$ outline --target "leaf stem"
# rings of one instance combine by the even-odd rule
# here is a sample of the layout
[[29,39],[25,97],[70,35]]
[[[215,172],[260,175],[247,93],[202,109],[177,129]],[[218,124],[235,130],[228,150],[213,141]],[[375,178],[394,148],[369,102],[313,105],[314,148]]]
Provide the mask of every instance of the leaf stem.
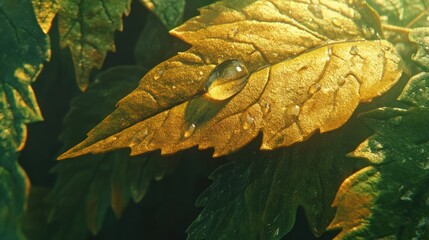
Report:
[[411,28],[403,27],[387,24],[382,24],[382,26],[383,30],[407,35],[410,33],[411,33],[412,29]]

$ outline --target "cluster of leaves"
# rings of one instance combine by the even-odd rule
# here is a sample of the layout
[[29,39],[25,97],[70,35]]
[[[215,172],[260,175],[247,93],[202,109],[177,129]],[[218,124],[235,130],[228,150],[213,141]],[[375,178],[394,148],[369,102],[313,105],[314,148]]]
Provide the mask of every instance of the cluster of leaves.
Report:
[[[335,239],[429,239],[429,193],[425,188],[429,179],[429,3],[425,0],[348,0],[301,1],[297,0],[226,0],[217,2],[189,0],[140,0],[150,12],[134,49],[135,65],[115,66],[93,75],[103,65],[108,51],[115,51],[114,33],[122,30],[122,18],[131,12],[131,0],[115,1],[65,0],[0,0],[0,29],[4,37],[0,41],[0,83],[0,239],[86,239],[89,230],[94,236],[108,224],[112,209],[115,216],[120,218],[131,200],[137,203],[143,200],[153,179],[160,180],[166,175],[186,170],[180,181],[184,185],[193,185],[214,166],[202,160],[185,163],[191,158],[211,158],[191,150],[181,151],[196,146],[202,149],[212,148],[214,157],[226,156],[229,161],[210,175],[214,182],[199,197],[196,204],[205,208],[188,228],[188,239],[281,239],[291,232],[299,207],[303,209],[312,233],[318,237],[330,229],[341,229]],[[26,140],[26,124],[43,119],[31,86],[57,45],[70,51],[71,60],[77,85],[83,92],[73,98],[60,139],[63,143],[60,159],[71,158],[57,163],[52,172],[58,175],[54,187],[32,186],[17,160]],[[205,82],[218,70],[217,65],[229,60],[239,61],[246,72],[246,85],[237,90],[227,84],[218,88],[236,92],[231,98],[221,101],[210,99]],[[167,34],[169,28],[171,34],[192,45],[189,49]],[[200,15],[177,27],[183,20],[193,16],[200,5]]]

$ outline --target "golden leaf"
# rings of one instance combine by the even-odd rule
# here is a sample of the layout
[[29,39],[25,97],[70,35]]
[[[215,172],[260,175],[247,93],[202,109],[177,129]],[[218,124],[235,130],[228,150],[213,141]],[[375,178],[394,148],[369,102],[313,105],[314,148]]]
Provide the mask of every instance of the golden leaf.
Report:
[[388,90],[401,76],[400,60],[392,45],[386,41],[377,39],[382,35],[377,17],[363,1],[350,1],[353,7],[341,1],[310,2],[305,1],[255,0],[249,1],[224,1],[213,4],[201,10],[201,16],[192,19],[172,31],[172,34],[192,44],[192,48],[158,65],[143,77],[138,88],[119,102],[117,109],[89,133],[87,139],[62,155],[59,160],[89,153],[99,153],[120,148],[130,147],[133,155],[159,149],[165,154],[171,153],[197,145],[202,149],[214,147],[214,156],[225,155],[247,144],[262,131],[263,135],[262,149],[272,149],[303,141],[317,131],[326,132],[337,128],[344,124],[360,102],[367,102]]

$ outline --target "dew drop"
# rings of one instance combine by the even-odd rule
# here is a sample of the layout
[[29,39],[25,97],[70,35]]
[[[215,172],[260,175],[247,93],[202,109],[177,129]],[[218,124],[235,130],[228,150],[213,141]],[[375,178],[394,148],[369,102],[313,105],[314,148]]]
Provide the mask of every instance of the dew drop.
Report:
[[346,82],[345,78],[341,78],[341,77],[337,80],[337,83],[339,86],[343,86]]
[[393,124],[391,125],[398,126],[402,124],[402,116],[395,116],[397,117],[394,117],[389,121]]
[[263,117],[266,117],[271,110],[271,106],[270,103],[266,102],[262,105],[262,109]]
[[142,130],[137,132],[133,137],[131,141],[131,146],[133,146],[142,142],[148,135],[148,130],[149,129],[145,128]]
[[332,24],[337,27],[341,27],[342,25],[341,24],[341,20],[340,20],[336,18],[335,17],[332,21]]
[[233,30],[228,33],[228,37],[230,38],[234,38],[238,33],[240,31],[236,28],[233,29]]
[[381,150],[379,149],[383,149],[383,145],[379,142],[374,140],[373,143],[373,145],[375,148]]
[[350,50],[349,53],[352,55],[357,55],[359,52],[357,48],[357,46],[353,45]]
[[255,119],[251,116],[248,114],[247,113],[243,119],[242,117],[242,125],[243,129],[245,129],[246,130],[251,128],[255,121]]
[[274,233],[273,237],[277,237],[279,234],[280,230],[281,229],[277,228]]
[[161,78],[164,73],[164,70],[160,69],[162,70],[160,70],[156,73],[155,74],[153,78],[155,80],[157,80]]
[[289,107],[287,110],[287,115],[291,116],[293,118],[297,118],[299,116],[300,112],[300,107],[301,106],[296,105]]
[[183,137],[185,138],[189,138],[190,137],[194,134],[196,127],[197,126],[193,123],[191,123],[188,127],[184,133]]
[[316,17],[322,19],[324,18],[323,14],[318,4],[311,4],[308,6],[308,10]]
[[218,65],[212,72],[211,72],[207,81],[205,84],[205,89],[209,97],[216,100],[225,100],[233,96],[241,91],[247,83],[249,75],[246,67],[240,61],[236,60],[228,60]]
[[318,83],[314,83],[316,84],[311,85],[309,89],[309,94],[312,95],[321,89],[321,85]]

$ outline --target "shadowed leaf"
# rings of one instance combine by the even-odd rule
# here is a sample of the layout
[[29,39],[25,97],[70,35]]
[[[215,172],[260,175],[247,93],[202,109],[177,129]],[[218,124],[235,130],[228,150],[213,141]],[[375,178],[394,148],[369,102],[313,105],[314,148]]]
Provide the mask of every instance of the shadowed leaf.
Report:
[[144,5],[158,17],[161,21],[168,29],[172,29],[172,28],[177,26],[182,20],[185,8],[186,0],[140,0],[143,5]]
[[198,199],[197,205],[206,207],[188,229],[189,239],[282,239],[294,226],[298,206],[303,207],[312,231],[317,237],[321,235],[331,220],[335,212],[330,206],[337,190],[342,181],[357,168],[357,161],[349,159],[344,155],[355,147],[363,138],[359,136],[355,139],[355,131],[366,132],[356,121],[352,124],[330,133],[322,135],[318,134],[304,143],[298,144],[286,149],[267,152],[254,151],[255,146],[250,145],[241,152],[232,157],[234,161],[220,168],[212,174],[214,182]]
[[[88,227],[94,235],[100,230],[107,211],[111,205],[118,218],[130,200],[139,201],[143,198],[150,183],[154,178],[160,179],[176,165],[169,159],[160,157],[156,154],[130,158],[127,151],[118,151],[101,155],[80,157],[70,161],[65,161],[58,164],[53,171],[58,177],[55,187],[49,197],[49,201],[52,206],[49,221],[55,230],[53,234],[57,239],[83,239],[87,233]],[[106,71],[99,75],[94,84],[89,87],[87,91],[73,100],[72,107],[65,120],[66,127],[61,136],[66,148],[72,146],[91,128],[114,108],[116,102],[135,86],[145,70],[139,67],[129,66],[119,66]]]
[[344,181],[333,204],[338,208],[335,218],[329,228],[342,228],[341,232],[336,239],[417,239],[429,239],[428,201],[429,195],[427,188],[429,176],[428,172],[429,166],[428,154],[429,150],[429,106],[426,101],[429,97],[427,91],[421,91],[416,86],[428,88],[429,80],[426,73],[412,78],[399,99],[419,106],[406,109],[390,108],[384,108],[372,111],[364,115],[365,121],[375,134],[362,143],[350,156],[365,158],[371,162],[372,166],[367,167],[354,174]]
[[427,18],[429,14],[428,15],[429,2],[426,0],[367,0],[367,3],[377,11],[380,15],[382,20],[387,23],[407,27],[423,27],[428,26],[429,22]]
[[[360,102],[367,102],[388,90],[401,76],[399,58],[392,45],[382,40],[375,40],[381,33],[377,18],[363,2],[357,1],[353,7],[338,1],[328,1],[318,4],[289,1],[262,0],[244,2],[222,1],[201,9],[201,16],[192,19],[171,32],[194,46],[186,52],[181,53],[152,69],[140,82],[139,87],[118,103],[118,108],[89,133],[86,140],[62,155],[60,159],[91,153],[100,153],[115,149],[130,147],[132,156],[158,149],[165,155],[197,145],[202,149],[214,147],[214,156],[224,155],[239,149],[257,136],[259,132],[263,132],[262,149],[273,149],[303,141],[317,131],[326,132],[337,128],[344,124]],[[235,80],[221,85],[222,78]],[[299,22],[295,19],[309,19]],[[213,85],[209,88],[207,81]]]
[[28,189],[30,185],[26,175],[22,168],[17,164],[18,153],[24,146],[27,134],[26,123],[43,120],[33,91],[30,85],[35,81],[43,66],[43,62],[48,60],[50,53],[48,47],[49,43],[47,38],[39,28],[30,2],[21,0],[6,0],[0,2],[0,54],[0,156],[0,239],[24,239],[21,229],[21,218],[24,213]]
[[129,14],[131,0],[110,0],[106,1],[78,0],[62,0],[60,9],[58,13],[60,38],[60,44],[62,48],[69,47],[72,55],[75,70],[76,80],[81,90],[86,90],[92,68],[101,68],[101,67],[108,51],[115,51],[114,38],[114,34],[116,30],[122,31],[122,16]]

